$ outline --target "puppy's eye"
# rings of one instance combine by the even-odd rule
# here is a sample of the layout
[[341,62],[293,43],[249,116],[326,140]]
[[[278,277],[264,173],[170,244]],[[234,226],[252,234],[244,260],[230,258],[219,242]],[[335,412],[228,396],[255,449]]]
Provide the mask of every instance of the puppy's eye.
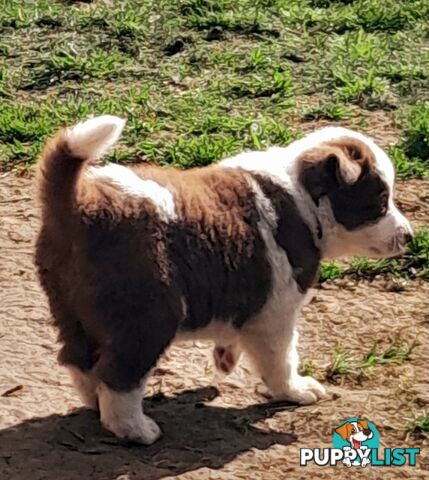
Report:
[[356,432],[355,428],[352,428],[352,433],[356,433]]

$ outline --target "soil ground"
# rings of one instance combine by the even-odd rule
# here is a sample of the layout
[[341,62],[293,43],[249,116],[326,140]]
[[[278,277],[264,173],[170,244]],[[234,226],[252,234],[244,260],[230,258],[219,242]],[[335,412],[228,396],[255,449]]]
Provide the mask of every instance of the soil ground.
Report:
[[[209,343],[183,344],[170,348],[160,362],[151,381],[145,408],[160,424],[164,432],[163,438],[151,447],[123,446],[100,427],[96,414],[82,409],[65,370],[56,363],[55,331],[49,324],[49,313],[46,300],[38,284],[32,262],[33,246],[38,226],[38,210],[35,205],[31,180],[17,177],[11,173],[0,178],[0,479],[11,480],[139,479],[150,480],[165,478],[198,479],[305,479],[311,477],[322,480],[338,477],[392,480],[402,478],[415,480],[428,478],[428,440],[408,433],[410,418],[418,411],[428,407],[428,365],[429,317],[428,312],[429,284],[416,281],[406,283],[402,292],[396,292],[383,278],[370,283],[345,280],[326,284],[315,290],[314,300],[305,310],[302,321],[300,347],[302,358],[315,364],[316,374],[329,388],[330,398],[315,405],[303,407],[269,404],[261,393],[261,384],[244,358],[233,374],[225,378],[215,377]],[[299,449],[303,447],[331,447],[333,429],[345,418],[362,416],[375,423],[380,434],[382,447],[421,447],[422,451],[416,468],[374,468],[346,470],[345,466],[331,467],[299,466]],[[398,338],[405,342],[418,341],[410,359],[399,365],[383,365],[375,368],[370,376],[359,378],[344,376],[335,382],[328,382],[325,372],[332,360],[332,353],[337,342],[353,356],[361,358],[376,344],[382,349]],[[398,186],[399,200],[406,214],[418,225],[429,221],[429,181],[409,181]]]

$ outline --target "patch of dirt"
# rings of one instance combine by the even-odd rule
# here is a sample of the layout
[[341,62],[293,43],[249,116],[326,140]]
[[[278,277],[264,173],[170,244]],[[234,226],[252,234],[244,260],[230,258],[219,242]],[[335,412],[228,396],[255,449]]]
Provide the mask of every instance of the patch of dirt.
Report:
[[412,179],[410,180],[397,182],[396,187],[396,197],[398,207],[415,226],[420,225],[424,225],[428,226],[429,222],[429,179],[419,180]]
[[[428,378],[427,373],[429,336],[428,283],[410,282],[401,293],[385,291],[382,283],[345,283],[341,286],[327,285],[315,291],[315,298],[305,310],[301,328],[300,355],[316,364],[316,376],[322,376],[332,360],[332,352],[337,342],[355,357],[362,358],[376,343],[381,349],[399,337],[404,341],[417,341],[417,346],[410,360],[403,364],[376,367],[372,375],[359,381],[347,378],[335,385],[323,380],[332,394],[330,398],[315,405],[304,407],[268,404],[259,392],[261,384],[245,359],[233,374],[225,378],[215,377],[211,356],[211,345],[203,343],[186,343],[169,349],[159,364],[151,381],[145,408],[160,424],[164,432],[163,438],[151,447],[124,446],[100,428],[96,414],[79,408],[79,402],[65,370],[56,364],[55,332],[49,325],[49,313],[46,300],[37,282],[32,262],[33,244],[38,222],[38,213],[30,180],[9,174],[0,178],[0,413],[0,478],[15,480],[135,479],[148,480],[166,478],[197,479],[306,479],[312,477],[322,480],[344,475],[348,478],[393,479],[426,479],[429,460],[427,453],[428,441],[407,433],[408,419],[414,413],[427,407]],[[332,467],[299,466],[299,448],[331,446],[333,430],[343,419],[361,415],[373,422],[380,432],[382,447],[422,447],[417,467],[373,468],[347,470],[344,466]],[[398,185],[398,194],[402,205],[416,223],[428,222],[429,182],[413,181]]]

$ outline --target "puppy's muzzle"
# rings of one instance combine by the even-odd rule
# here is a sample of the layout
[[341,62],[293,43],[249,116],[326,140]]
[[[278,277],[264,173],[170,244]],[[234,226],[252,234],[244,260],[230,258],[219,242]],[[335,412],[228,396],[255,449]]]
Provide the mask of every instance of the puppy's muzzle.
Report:
[[399,226],[393,239],[393,249],[400,252],[404,251],[408,245],[412,242],[413,238],[413,233],[411,228],[409,225]]

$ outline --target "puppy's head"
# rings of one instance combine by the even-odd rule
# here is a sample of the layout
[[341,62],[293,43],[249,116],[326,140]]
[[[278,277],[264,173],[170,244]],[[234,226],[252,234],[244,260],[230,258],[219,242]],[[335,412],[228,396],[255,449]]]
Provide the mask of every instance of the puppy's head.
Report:
[[315,204],[322,207],[324,214],[330,216],[333,234],[327,245],[326,256],[333,257],[345,255],[364,255],[374,257],[387,257],[400,254],[411,239],[412,230],[409,223],[396,207],[393,200],[394,182],[394,169],[391,161],[384,151],[369,139],[355,132],[341,128],[328,128],[325,135],[320,130],[311,142],[307,140],[308,148],[304,150],[298,158],[299,178]]

